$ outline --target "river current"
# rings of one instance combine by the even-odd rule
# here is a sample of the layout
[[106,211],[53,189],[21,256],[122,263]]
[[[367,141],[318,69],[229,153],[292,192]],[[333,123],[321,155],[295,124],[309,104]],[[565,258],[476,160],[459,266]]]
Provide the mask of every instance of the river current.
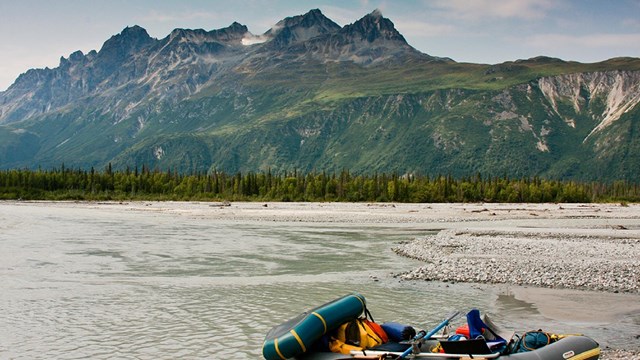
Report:
[[526,330],[540,328],[600,335],[615,345],[615,336],[606,332],[608,325],[569,324],[543,318],[533,306],[509,296],[508,288],[421,282],[400,282],[390,274],[412,268],[417,262],[396,255],[390,250],[394,243],[427,234],[429,229],[385,225],[248,221],[224,221],[213,218],[140,211],[123,211],[108,207],[87,208],[38,203],[0,203],[0,359],[177,359],[260,359],[264,335],[271,327],[308,309],[354,291],[364,294],[374,318],[379,322],[390,320],[410,323],[422,328],[434,327],[452,310],[467,311],[474,306],[491,315],[495,322]]

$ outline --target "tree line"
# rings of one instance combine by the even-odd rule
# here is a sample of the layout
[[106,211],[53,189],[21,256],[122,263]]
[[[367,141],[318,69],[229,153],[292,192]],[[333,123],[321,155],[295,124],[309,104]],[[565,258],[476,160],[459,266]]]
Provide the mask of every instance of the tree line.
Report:
[[400,202],[417,203],[440,202],[520,202],[531,203],[556,202],[640,202],[640,184],[627,181],[616,181],[611,183],[566,181],[537,178],[516,178],[476,175],[467,177],[406,175],[381,173],[355,175],[346,170],[338,172],[284,172],[274,173],[270,171],[227,174],[219,171],[184,174],[169,170],[163,171],[149,169],[145,167],[115,171],[109,165],[102,171],[66,168],[62,167],[48,170],[12,169],[0,171],[0,199],[47,200],[163,200],[186,201],[283,201],[324,202],[328,201],[349,202]]

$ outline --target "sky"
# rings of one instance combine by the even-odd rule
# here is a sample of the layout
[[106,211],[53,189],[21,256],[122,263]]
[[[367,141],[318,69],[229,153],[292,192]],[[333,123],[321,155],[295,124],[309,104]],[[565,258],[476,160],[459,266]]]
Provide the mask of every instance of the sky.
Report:
[[99,50],[104,42],[128,26],[140,25],[154,38],[163,39],[175,28],[214,30],[226,27],[235,21],[247,26],[252,34],[262,34],[283,18],[302,14],[316,8],[341,26],[352,23],[376,9],[392,21],[410,45],[426,54],[451,58],[455,61],[492,64],[540,56],[547,56],[582,62],[596,62],[623,56],[640,57],[640,0],[337,0],[238,0],[232,1],[204,0],[0,0],[0,91],[6,90],[20,74],[32,68],[57,67],[61,56],[67,57],[78,49],[86,53],[92,50]]

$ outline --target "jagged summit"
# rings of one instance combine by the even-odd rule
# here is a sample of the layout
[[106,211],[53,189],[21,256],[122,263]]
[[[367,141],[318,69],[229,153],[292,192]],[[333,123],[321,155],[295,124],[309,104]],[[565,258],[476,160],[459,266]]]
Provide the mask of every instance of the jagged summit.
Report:
[[75,64],[83,62],[86,58],[83,52],[79,50],[70,54],[68,58],[63,57],[65,56],[60,57],[60,61],[59,66],[61,68],[69,66],[72,64]]
[[209,31],[213,36],[220,41],[225,42],[230,42],[241,41],[244,36],[249,32],[248,28],[244,25],[234,21],[231,25],[225,28]]
[[223,43],[238,42],[248,33],[248,28],[244,25],[234,21],[229,27],[208,31],[201,29],[175,29],[170,33],[168,37],[162,40],[166,42],[177,41],[199,43],[215,41]]
[[391,62],[399,62],[414,58],[430,61],[436,58],[421,53],[409,45],[404,38],[395,28],[394,24],[388,19],[383,17],[379,10],[375,10],[354,23],[340,28],[335,31],[315,37],[288,50],[295,53],[300,57],[311,58],[325,62],[340,62],[345,61],[367,66],[370,65]]
[[378,9],[377,9],[350,25],[345,26],[342,31],[353,36],[360,36],[360,39],[365,40],[369,42],[373,42],[378,39],[388,40],[401,42],[406,44],[406,40],[395,28],[395,26],[392,21],[387,18],[383,17],[382,12]]
[[[271,66],[290,66],[293,61],[303,65],[310,61],[316,64],[331,62],[350,62],[361,65],[375,64],[390,61],[400,62],[410,57],[424,59],[431,59],[409,46],[390,20],[384,17],[377,9],[352,24],[342,27],[328,18],[318,9],[313,9],[304,14],[288,17],[280,21],[271,29],[262,35],[252,35],[246,26],[236,22],[225,28],[208,31],[200,29],[176,29],[162,39],[152,38],[144,28],[138,25],[128,26],[105,41],[99,51],[93,50],[85,54],[78,51],[60,59],[59,67],[52,69],[33,69],[20,76],[6,92],[0,93],[4,102],[11,105],[0,106],[0,122],[16,121],[27,116],[56,111],[74,98],[46,97],[27,95],[32,91],[51,94],[64,89],[75,89],[84,96],[128,85],[124,89],[131,89],[143,86],[135,95],[140,99],[158,95],[162,84],[179,94],[190,94],[214,78],[223,76],[222,68],[242,72],[254,73]],[[183,83],[188,77],[187,86]]]
[[318,9],[314,9],[305,14],[286,18],[280,21],[263,35],[268,38],[272,38],[271,43],[273,47],[283,47],[298,42],[303,42],[321,35],[329,34],[340,30],[340,26],[328,18]]
[[146,30],[138,25],[133,26],[124,28],[121,33],[113,36],[103,44],[102,48],[99,52],[112,47],[124,47],[129,48],[136,50],[151,43],[154,39],[150,37]]
[[370,14],[367,15],[373,17],[377,17],[382,18],[383,16],[382,12],[379,8],[375,8]]
[[306,13],[306,14],[288,17],[280,21],[273,27],[264,34],[267,35],[275,35],[283,29],[286,28],[295,28],[299,27],[304,28],[308,28],[317,27],[325,29],[331,32],[340,29],[340,26],[328,18],[318,9],[313,9]]
[[121,60],[134,53],[138,52],[142,49],[154,43],[155,39],[150,37],[145,29],[137,25],[131,27],[127,27],[119,34],[113,36],[103,44],[102,48],[99,50],[98,55],[101,58],[105,58],[109,61],[114,60]]

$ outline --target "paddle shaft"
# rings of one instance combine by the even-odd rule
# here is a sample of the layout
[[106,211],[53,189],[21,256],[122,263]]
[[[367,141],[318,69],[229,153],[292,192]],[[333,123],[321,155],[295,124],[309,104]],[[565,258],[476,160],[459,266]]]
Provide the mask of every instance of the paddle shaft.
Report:
[[[418,341],[422,339],[428,339],[444,327],[454,318],[459,315],[459,312],[455,312],[454,314],[450,316],[433,329],[427,333],[422,332],[422,333],[414,338],[414,341]],[[400,355],[398,359],[405,359],[408,355],[412,353],[413,349],[413,346],[411,346]]]

